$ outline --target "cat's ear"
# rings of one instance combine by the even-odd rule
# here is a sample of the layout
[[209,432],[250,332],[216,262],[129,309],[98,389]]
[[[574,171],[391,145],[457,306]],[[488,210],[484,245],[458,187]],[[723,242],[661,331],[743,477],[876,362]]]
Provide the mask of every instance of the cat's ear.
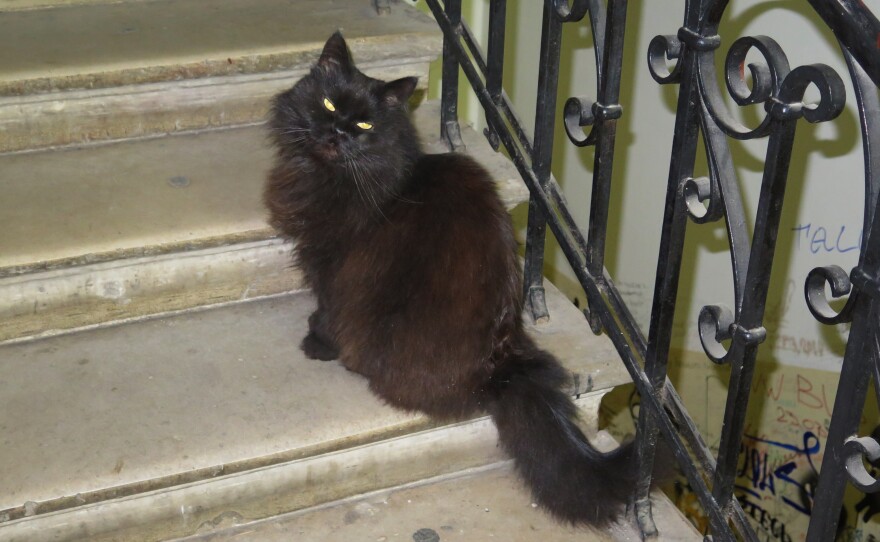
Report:
[[328,39],[318,60],[317,65],[326,69],[341,69],[344,71],[349,71],[352,65],[351,57],[346,42],[338,30]]
[[408,102],[416,87],[418,81],[418,77],[406,77],[386,83],[382,90],[382,98],[388,104],[393,106]]

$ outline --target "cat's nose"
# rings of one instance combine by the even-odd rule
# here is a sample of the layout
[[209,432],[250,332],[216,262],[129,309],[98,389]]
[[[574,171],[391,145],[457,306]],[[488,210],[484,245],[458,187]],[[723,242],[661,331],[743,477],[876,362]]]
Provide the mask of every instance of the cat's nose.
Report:
[[334,126],[334,130],[337,135],[342,135],[346,132],[340,127],[336,126],[335,128]]

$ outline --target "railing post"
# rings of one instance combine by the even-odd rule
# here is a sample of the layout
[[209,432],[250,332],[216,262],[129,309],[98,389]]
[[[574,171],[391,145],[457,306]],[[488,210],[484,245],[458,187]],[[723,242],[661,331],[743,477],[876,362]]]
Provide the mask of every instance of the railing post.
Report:
[[[848,480],[864,485],[866,473],[858,471],[862,464],[862,450],[847,441],[857,436],[869,384],[873,377],[877,401],[880,405],[880,194],[880,98],[876,89],[880,84],[880,58],[876,53],[877,40],[880,35],[880,22],[861,4],[845,0],[809,1],[840,40],[854,87],[860,119],[865,171],[865,198],[864,231],[859,263],[849,276],[837,265],[814,269],[808,276],[805,286],[807,304],[813,314],[820,322],[831,325],[843,322],[852,322],[841,370],[808,532],[806,542],[822,542],[836,537],[844,493]],[[831,309],[825,298],[826,282],[830,282],[833,296],[849,295],[849,299],[839,313]],[[876,486],[859,488],[866,492],[878,491]]]
[[[562,35],[562,22],[550,2],[545,2],[544,6],[535,122],[533,143],[532,167],[543,191],[548,192],[550,184],[552,153],[554,137],[560,55]],[[548,319],[549,315],[544,297],[543,276],[543,263],[546,234],[546,219],[543,211],[533,196],[529,204],[524,275],[524,298],[527,306],[536,322]]]
[[806,541],[811,542],[822,542],[835,540],[845,487],[849,479],[846,469],[846,440],[857,435],[869,384],[874,374],[874,368],[880,361],[880,346],[875,342],[878,336],[877,323],[880,319],[880,313],[877,309],[878,301],[867,296],[861,296],[858,311],[862,317],[855,320],[852,327],[840,376],[819,479],[812,508],[812,515]]
[[[591,108],[598,133],[595,150],[593,182],[588,229],[587,266],[592,276],[602,277],[604,272],[604,260],[609,214],[614,151],[617,128],[617,119],[623,114],[619,99],[627,6],[627,0],[609,0],[607,13],[591,13],[591,18],[594,22],[594,40],[596,40],[597,62],[600,77],[597,101]],[[597,334],[600,330],[599,319],[590,311],[590,325]]]
[[[507,0],[490,0],[489,32],[487,56],[487,63],[486,86],[491,100],[497,106],[503,105],[503,92],[502,83],[503,79],[506,19],[506,8]],[[498,151],[500,142],[497,134],[487,119],[488,127],[484,130],[484,134],[494,150]]]
[[[680,84],[665,201],[649,331],[646,362],[644,370],[652,388],[651,394],[662,394],[667,375],[668,357],[670,347],[687,219],[686,209],[679,195],[683,179],[692,178],[699,131],[699,112],[693,105],[699,102],[696,74],[697,65],[695,52],[684,47],[676,68],[680,70]],[[647,509],[650,505],[650,488],[655,449],[653,445],[657,440],[658,428],[653,412],[649,409],[640,410],[637,426],[638,485],[636,495],[636,515],[643,533],[656,535],[656,529]],[[685,15],[687,24],[693,24],[700,20],[695,10],[691,8]]]
[[464,145],[462,140],[458,118],[458,101],[459,65],[450,41],[459,39],[461,19],[461,0],[445,0],[445,12],[455,30],[455,35],[444,35],[442,71],[441,102],[441,136],[451,151],[459,152],[464,150]]

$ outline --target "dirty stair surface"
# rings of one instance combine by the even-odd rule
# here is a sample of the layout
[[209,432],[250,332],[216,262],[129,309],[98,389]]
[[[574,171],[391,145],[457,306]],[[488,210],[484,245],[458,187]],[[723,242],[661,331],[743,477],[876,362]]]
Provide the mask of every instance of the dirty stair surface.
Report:
[[[259,195],[273,156],[264,125],[271,98],[309,72],[330,33],[342,29],[360,69],[382,79],[418,75],[420,84],[414,118],[426,147],[440,153],[438,105],[422,102],[430,62],[440,54],[443,39],[432,18],[402,3],[393,2],[390,11],[380,16],[370,0],[8,0],[0,3],[0,242],[0,341],[299,289],[299,275],[287,272],[290,250],[267,226]],[[479,134],[467,129],[468,150],[493,173],[509,208],[524,200],[527,194],[512,165],[492,151]]]
[[[213,519],[233,504],[245,518],[255,519],[367,491],[460,470],[501,459],[488,418],[451,429],[433,427],[427,419],[387,408],[371,395],[364,380],[335,363],[306,360],[298,348],[313,306],[309,293],[302,292],[43,339],[0,346],[0,362],[5,366],[0,386],[5,408],[0,411],[0,500],[0,516],[11,519],[0,526],[0,540],[41,540],[79,525],[89,540],[116,540],[110,532],[139,532],[137,510],[150,510],[151,521],[162,533],[184,535],[194,526]],[[581,313],[548,284],[552,321],[533,329],[539,344],[558,355],[576,376],[574,393],[608,389],[629,379],[607,338],[592,336]],[[113,498],[128,514],[113,513]]]
[[[0,203],[0,277],[23,273],[33,269],[48,269],[143,254],[151,247],[154,253],[171,251],[183,247],[212,246],[225,242],[272,237],[261,200],[262,189],[274,152],[265,126],[259,125],[206,131],[145,140],[121,141],[103,145],[0,155],[0,186],[5,194]],[[468,151],[489,170],[497,182],[502,199],[511,207],[527,199],[527,192],[511,162],[491,149],[482,136],[469,128],[466,132]],[[439,103],[429,102],[416,107],[412,117],[428,152],[446,152],[439,140]]]
[[416,74],[425,81],[429,62],[439,55],[442,38],[431,18],[405,5],[395,4],[389,14],[380,17],[369,0],[144,0],[95,2],[15,10],[0,2],[0,152],[159,134],[262,121],[270,98],[308,72],[328,36],[339,28],[345,33],[359,66],[368,74],[384,79]]
[[[533,504],[509,462],[501,462],[487,466],[356,497],[269,519],[181,539],[175,542],[287,542],[294,540],[313,542],[337,542],[345,540],[361,540],[371,542],[484,542],[488,541],[519,542],[642,542],[635,527],[625,519],[604,530],[560,524]],[[658,494],[651,500],[663,542],[698,542],[703,540],[667,499]],[[228,521],[234,524],[235,518],[231,513]]]
[[[267,225],[261,195],[265,175],[271,165],[272,152],[263,126],[249,126],[87,147],[0,156],[0,183],[5,194],[0,203],[0,341],[154,313],[283,292],[299,288],[299,275],[288,270],[290,246],[281,242]],[[507,208],[511,208],[527,199],[527,191],[511,163],[488,145],[483,136],[467,126],[462,133],[468,152],[489,171]],[[439,111],[437,102],[422,103],[412,114],[427,153],[446,151],[439,137]]]

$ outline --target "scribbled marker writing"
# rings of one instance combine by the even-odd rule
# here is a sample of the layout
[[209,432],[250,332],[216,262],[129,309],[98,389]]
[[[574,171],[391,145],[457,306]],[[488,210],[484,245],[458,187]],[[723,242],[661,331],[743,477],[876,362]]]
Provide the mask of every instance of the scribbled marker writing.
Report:
[[862,242],[863,230],[848,229],[845,225],[825,227],[810,223],[797,225],[791,230],[794,232],[797,250],[808,249],[812,254],[825,253],[845,253],[859,250]]

